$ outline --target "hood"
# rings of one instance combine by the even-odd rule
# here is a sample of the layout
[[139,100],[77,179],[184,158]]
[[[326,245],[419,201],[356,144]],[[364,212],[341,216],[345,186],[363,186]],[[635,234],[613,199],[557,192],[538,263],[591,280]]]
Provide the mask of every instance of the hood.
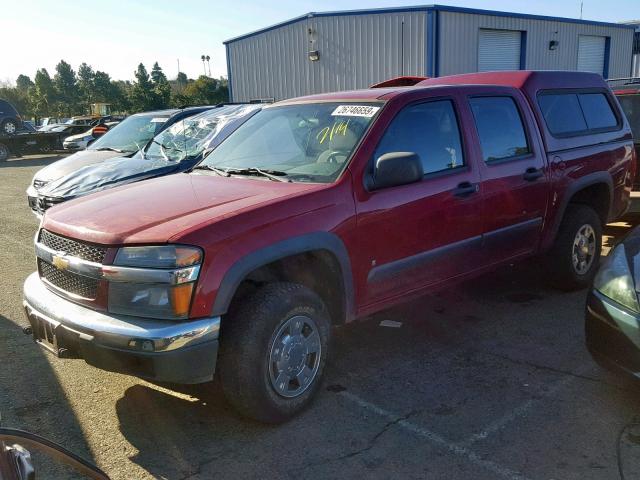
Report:
[[278,182],[248,178],[221,177],[210,174],[186,174],[182,173],[153,179],[109,190],[67,202],[49,209],[44,216],[42,226],[62,235],[104,245],[113,245],[149,243],[163,243],[199,225],[219,221],[236,214],[263,206],[284,198],[297,196],[310,191],[327,187],[322,184],[313,184]]
[[77,141],[82,139],[88,136],[92,136],[90,132],[84,132],[82,133],[81,133],[69,136],[65,138],[65,142],[68,141]]
[[113,159],[109,161],[83,167],[65,176],[51,182],[39,190],[40,195],[51,197],[66,198],[74,198],[128,183],[139,181],[150,177],[169,174],[177,170],[180,165],[176,162],[167,161],[163,159],[145,159],[138,155],[131,158],[125,157]]
[[38,171],[34,177],[34,180],[49,182],[60,178],[85,166],[99,163],[122,155],[120,152],[108,151],[84,150],[57,161]]

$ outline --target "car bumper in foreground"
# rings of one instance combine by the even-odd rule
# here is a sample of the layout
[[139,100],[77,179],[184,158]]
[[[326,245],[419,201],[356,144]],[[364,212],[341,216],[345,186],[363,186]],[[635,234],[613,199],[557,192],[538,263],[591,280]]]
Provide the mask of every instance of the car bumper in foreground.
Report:
[[632,313],[596,291],[591,291],[587,299],[585,332],[587,347],[594,358],[605,365],[631,374],[640,379],[640,315]]
[[28,277],[24,285],[24,307],[36,342],[53,353],[64,358],[82,358],[89,364],[102,369],[162,382],[185,383],[203,383],[213,379],[217,357],[220,317],[183,321],[169,321],[110,314],[93,310],[69,301],[50,291],[35,272]]

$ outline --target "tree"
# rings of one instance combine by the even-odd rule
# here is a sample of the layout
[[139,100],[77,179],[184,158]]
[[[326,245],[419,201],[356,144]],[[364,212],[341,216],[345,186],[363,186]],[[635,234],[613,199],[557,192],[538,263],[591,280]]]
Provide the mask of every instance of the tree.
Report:
[[225,78],[215,79],[202,75],[196,80],[190,83],[185,87],[184,92],[185,96],[189,98],[191,104],[214,104],[228,101],[228,90]]
[[31,88],[35,85],[34,84],[30,78],[31,77],[21,74],[17,77],[16,84],[16,89],[26,94],[30,88]]
[[154,108],[165,108],[169,105],[171,97],[171,88],[166,76],[157,62],[155,62],[151,72],[151,77],[153,85],[153,89],[155,96],[155,103]]
[[134,75],[136,79],[131,89],[129,97],[132,109],[137,112],[152,109],[156,103],[155,93],[153,89],[153,85],[151,81],[148,73],[144,65],[140,63]]
[[93,102],[95,73],[90,65],[83,62],[78,69],[77,79],[78,78],[77,84],[79,92],[80,101],[84,104],[85,108],[89,108],[89,105]]
[[34,114],[41,117],[50,115],[53,109],[56,96],[54,84],[47,70],[43,68],[37,71],[34,81],[34,87],[29,90],[29,98]]
[[64,113],[68,117],[76,113],[79,95],[75,73],[69,64],[62,59],[56,66],[56,73],[54,77],[54,83],[57,96],[58,112]]

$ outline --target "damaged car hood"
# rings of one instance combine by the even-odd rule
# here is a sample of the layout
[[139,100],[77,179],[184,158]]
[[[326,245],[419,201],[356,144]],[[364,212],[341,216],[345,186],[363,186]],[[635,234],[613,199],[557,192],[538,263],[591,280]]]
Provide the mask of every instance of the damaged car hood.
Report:
[[132,158],[124,157],[93,165],[83,167],[49,183],[39,191],[41,196],[69,199],[121,185],[157,176],[169,174],[175,171],[180,167],[186,168],[185,162],[173,162],[162,159],[148,159],[138,155]]
[[38,171],[33,179],[46,183],[65,176],[83,167],[90,165],[98,164],[107,160],[122,156],[124,154],[113,151],[84,150],[57,161]]

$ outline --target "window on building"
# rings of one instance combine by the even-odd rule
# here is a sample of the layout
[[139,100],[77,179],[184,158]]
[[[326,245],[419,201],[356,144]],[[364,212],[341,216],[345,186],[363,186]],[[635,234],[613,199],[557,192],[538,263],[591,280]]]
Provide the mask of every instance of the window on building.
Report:
[[480,142],[484,161],[488,163],[518,157],[530,153],[530,149],[521,116],[513,98],[505,96],[501,97],[476,97],[469,100],[475,121]]
[[420,156],[425,174],[433,173],[453,169],[464,165],[461,139],[457,119],[452,102],[448,100],[443,100],[412,105],[405,108],[395,117],[387,129],[375,152],[374,158],[378,158],[385,153],[398,152],[414,152]]
[[538,102],[549,131],[555,136],[563,136],[584,135],[599,131],[615,129],[619,127],[619,122],[605,94],[597,92],[574,92],[543,92],[538,98]]

